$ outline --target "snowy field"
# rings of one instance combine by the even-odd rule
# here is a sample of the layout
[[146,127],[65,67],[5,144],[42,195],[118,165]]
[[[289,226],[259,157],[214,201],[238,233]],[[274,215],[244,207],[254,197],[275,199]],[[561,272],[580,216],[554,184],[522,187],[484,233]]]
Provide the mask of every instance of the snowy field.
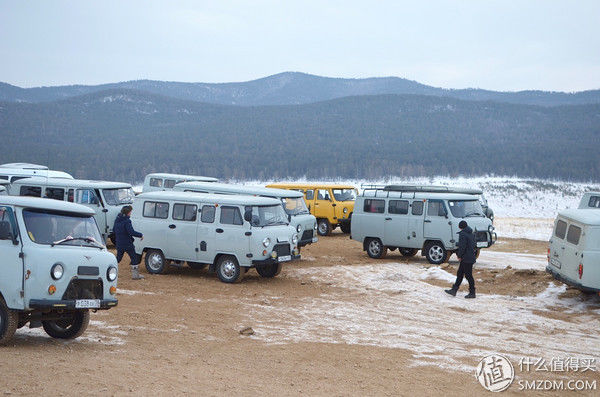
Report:
[[[441,185],[459,187],[479,188],[483,190],[490,206],[494,211],[497,220],[495,226],[500,237],[523,238],[546,241],[550,236],[554,219],[558,211],[568,208],[576,208],[584,192],[591,191],[600,191],[600,184],[508,177],[485,176],[487,177],[451,177],[405,178],[393,177],[377,180],[351,179],[325,180],[321,182],[334,182],[355,185],[358,189],[363,184],[414,184]],[[223,182],[262,186],[275,181],[232,181]],[[300,179],[293,179],[284,182],[315,182],[314,180]],[[136,186],[136,191],[141,191],[141,186]]]

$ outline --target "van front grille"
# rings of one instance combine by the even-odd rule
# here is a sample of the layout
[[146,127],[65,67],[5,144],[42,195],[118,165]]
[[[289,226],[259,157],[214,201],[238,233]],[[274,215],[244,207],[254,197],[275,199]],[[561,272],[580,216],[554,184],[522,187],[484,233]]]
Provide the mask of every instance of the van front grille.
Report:
[[274,246],[274,251],[277,252],[278,256],[286,256],[290,255],[290,248],[289,244],[278,244]]
[[305,230],[302,235],[301,240],[303,241],[307,240],[311,240],[313,237],[313,230]]
[[103,299],[103,284],[101,280],[73,279],[69,284],[62,298],[64,300],[87,299]]

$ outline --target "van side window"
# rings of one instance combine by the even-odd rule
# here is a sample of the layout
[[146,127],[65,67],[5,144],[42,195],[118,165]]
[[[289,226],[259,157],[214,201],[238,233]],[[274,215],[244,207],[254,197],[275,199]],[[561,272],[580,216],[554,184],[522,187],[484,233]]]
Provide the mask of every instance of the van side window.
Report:
[[408,209],[409,205],[408,201],[404,200],[390,200],[388,206],[388,213],[393,214],[408,214]]
[[421,201],[413,201],[412,204],[412,215],[422,215],[423,213],[423,202]]
[[446,212],[445,207],[442,201],[436,200],[428,200],[428,204],[427,213],[428,216],[445,216]]
[[83,190],[78,190],[77,193],[76,202],[82,204],[98,204],[99,202],[98,198],[94,190],[90,189],[87,189]]
[[577,245],[579,242],[581,234],[581,228],[578,227],[574,225],[570,225],[568,230],[567,237],[567,241],[572,244]]
[[4,228],[4,230],[10,231],[12,237],[16,237],[18,236],[16,220],[14,216],[13,209],[9,207],[4,207],[0,206],[0,228]]
[[167,219],[169,210],[169,205],[168,203],[148,201],[144,203],[143,214],[144,217],[152,218]]
[[556,227],[555,234],[555,236],[560,238],[563,239],[565,238],[567,227],[567,223],[561,220],[558,220]]
[[238,207],[233,207],[223,206],[221,208],[220,223],[222,224],[243,225],[243,222],[240,211]]
[[197,206],[190,204],[174,204],[172,218],[175,220],[196,221]]
[[175,186],[176,182],[175,180],[171,179],[166,179],[164,182],[164,187],[167,188],[173,188]]
[[588,206],[594,208],[600,208],[600,196],[591,196],[589,200]]
[[201,216],[201,222],[206,223],[213,223],[215,219],[215,217],[216,207],[207,205],[206,205],[202,207]]
[[14,183],[14,182],[22,179],[26,179],[30,177],[26,176],[15,176],[10,179],[11,184],[12,183]]
[[325,189],[318,189],[317,192],[317,200],[324,200],[329,201],[330,199],[329,191]]
[[150,181],[150,186],[155,187],[162,187],[162,179],[158,178],[151,178]]
[[306,200],[313,200],[314,198],[314,190],[310,189],[306,191]]
[[67,201],[70,202],[74,202],[74,189],[70,189],[68,190],[68,194]]
[[45,190],[45,197],[47,198],[64,201],[64,198],[65,190],[61,188],[55,188],[47,187]]
[[41,187],[31,186],[21,186],[20,191],[20,196],[41,197]]
[[364,207],[363,209],[365,213],[384,213],[385,209],[385,200],[367,199],[365,199],[364,203]]

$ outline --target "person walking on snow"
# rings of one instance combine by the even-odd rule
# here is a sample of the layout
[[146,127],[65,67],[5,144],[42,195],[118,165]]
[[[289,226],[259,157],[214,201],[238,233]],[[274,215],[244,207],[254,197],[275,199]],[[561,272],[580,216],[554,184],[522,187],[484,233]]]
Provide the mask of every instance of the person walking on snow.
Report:
[[463,277],[466,278],[469,284],[469,294],[464,297],[469,299],[476,298],[475,289],[475,284],[472,272],[473,266],[476,261],[476,244],[475,237],[472,230],[468,225],[466,221],[462,220],[459,224],[460,233],[458,231],[459,237],[457,255],[460,262],[459,268],[458,268],[456,281],[451,289],[444,290],[445,292],[453,296],[455,296],[463,280]]
[[132,280],[139,280],[145,277],[139,274],[139,258],[135,251],[134,244],[134,237],[138,237],[143,241],[143,234],[134,230],[132,224],[130,217],[132,211],[132,207],[128,205],[123,207],[116,219],[113,229],[115,236],[115,243],[117,251],[117,262],[121,261],[125,252],[129,255],[131,263],[132,275]]

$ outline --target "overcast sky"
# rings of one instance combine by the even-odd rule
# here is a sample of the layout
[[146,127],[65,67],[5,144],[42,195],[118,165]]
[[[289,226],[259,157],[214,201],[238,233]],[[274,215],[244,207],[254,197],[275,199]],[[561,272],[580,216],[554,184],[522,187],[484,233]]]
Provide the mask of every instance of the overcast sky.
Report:
[[245,81],[285,71],[296,71],[335,77],[399,76],[434,86],[449,88],[474,87],[507,91],[530,89],[573,91],[600,88],[600,1],[501,0],[445,1],[294,1],[290,0],[204,1],[106,1],[0,1],[0,80],[23,87],[70,84],[93,84],[139,79],[203,82]]

